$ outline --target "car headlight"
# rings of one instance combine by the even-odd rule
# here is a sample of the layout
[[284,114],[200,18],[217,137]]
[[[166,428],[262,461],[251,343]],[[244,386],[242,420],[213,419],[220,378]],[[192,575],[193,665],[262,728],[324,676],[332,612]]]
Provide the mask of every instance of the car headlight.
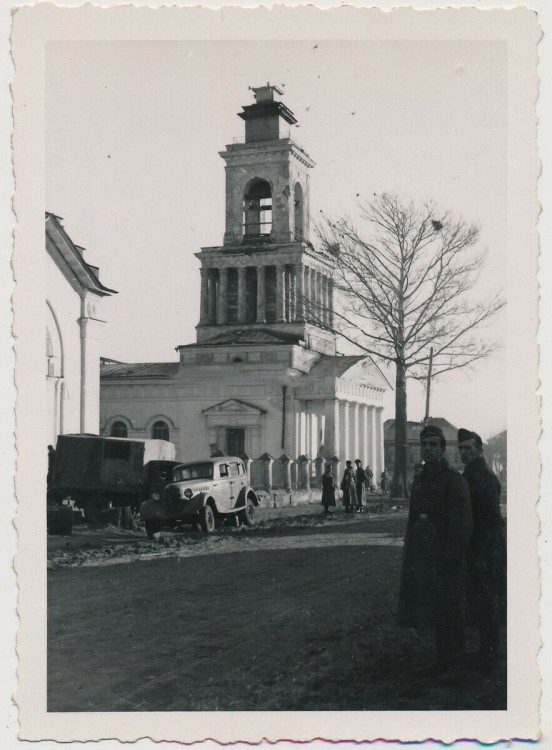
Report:
[[188,499],[192,498],[193,494],[193,492],[191,488],[187,488],[184,492],[184,497]]

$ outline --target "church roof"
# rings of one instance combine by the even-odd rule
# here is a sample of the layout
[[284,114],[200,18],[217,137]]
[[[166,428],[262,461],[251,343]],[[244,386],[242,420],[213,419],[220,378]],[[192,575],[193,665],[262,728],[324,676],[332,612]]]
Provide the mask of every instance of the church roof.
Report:
[[268,329],[239,329],[221,333],[201,342],[178,346],[177,350],[188,348],[201,346],[224,345],[262,344],[298,344],[301,338],[297,335],[275,332]]
[[102,296],[107,296],[118,293],[116,291],[107,287],[100,282],[98,275],[99,271],[98,267],[88,264],[83,257],[84,248],[74,244],[61,223],[62,219],[54,214],[46,212],[46,245],[49,253],[61,257],[66,277],[78,283],[82,287]]
[[150,362],[148,363],[102,363],[100,370],[100,379],[125,378],[150,378],[170,378],[178,372],[179,362]]
[[372,386],[386,390],[391,387],[390,384],[380,369],[368,355],[331,356],[325,355],[311,368],[310,375],[320,378],[340,378],[349,370],[357,364],[363,363],[361,378]]

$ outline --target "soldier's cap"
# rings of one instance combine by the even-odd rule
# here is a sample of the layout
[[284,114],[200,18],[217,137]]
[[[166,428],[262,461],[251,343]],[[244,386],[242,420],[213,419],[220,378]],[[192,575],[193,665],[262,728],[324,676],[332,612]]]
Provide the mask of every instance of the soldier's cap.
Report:
[[482,448],[483,442],[480,436],[476,433],[472,431],[463,428],[458,429],[458,444],[471,439],[475,439],[475,443],[478,448]]
[[429,437],[438,437],[446,446],[446,440],[442,429],[437,426],[431,424],[424,427],[420,434],[420,440]]
[[360,459],[356,459],[355,462],[355,464],[362,464],[362,461]]

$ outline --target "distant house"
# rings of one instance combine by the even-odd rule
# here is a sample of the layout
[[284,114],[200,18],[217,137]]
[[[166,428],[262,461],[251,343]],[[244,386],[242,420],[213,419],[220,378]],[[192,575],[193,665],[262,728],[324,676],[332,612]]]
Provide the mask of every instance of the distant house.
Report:
[[[433,417],[429,419],[428,424],[434,425],[442,429],[447,442],[446,457],[451,467],[462,472],[463,466],[458,452],[457,433],[457,428],[445,419]],[[408,447],[407,460],[407,478],[409,482],[413,479],[415,463],[421,462],[420,445],[419,435],[424,426],[422,422],[407,421],[407,443]],[[395,420],[391,419],[384,422],[384,452],[386,467],[390,477],[393,473],[395,461]]]
[[489,438],[484,448],[484,454],[488,464],[498,477],[504,488],[507,482],[507,431],[505,430]]
[[48,260],[46,267],[45,331],[46,357],[45,367],[46,383],[46,400],[48,411],[48,441],[54,445],[59,434],[84,432],[99,433],[99,404],[101,332],[105,323],[100,316],[101,300],[117,292],[101,284],[99,277],[99,269],[84,259],[85,250],[73,242],[64,229],[61,218],[51,213],[45,213],[45,241]]

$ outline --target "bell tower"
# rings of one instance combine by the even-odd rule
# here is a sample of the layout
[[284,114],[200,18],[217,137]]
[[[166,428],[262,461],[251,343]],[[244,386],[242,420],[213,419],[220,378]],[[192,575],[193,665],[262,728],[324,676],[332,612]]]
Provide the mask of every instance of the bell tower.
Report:
[[256,103],[243,107],[239,115],[245,122],[245,138],[243,142],[231,144],[220,154],[226,163],[226,230],[224,238],[224,245],[270,242],[308,241],[309,235],[309,181],[308,172],[315,164],[308,154],[293,141],[289,131],[297,121],[294,115],[279,99],[283,92],[278,87],[268,85],[252,89]]
[[197,254],[202,266],[201,311],[197,334],[198,343],[231,332],[258,329],[303,343],[307,348],[327,354],[335,354],[335,337],[329,330],[333,323],[333,291],[330,270],[315,252],[309,240],[309,170],[315,166],[314,160],[293,140],[291,129],[297,121],[293,113],[281,100],[282,90],[268,83],[264,86],[251,88],[255,103],[244,106],[238,116],[245,122],[245,137],[227,146],[220,154],[226,164],[226,219],[223,245],[215,248],[204,248]]

